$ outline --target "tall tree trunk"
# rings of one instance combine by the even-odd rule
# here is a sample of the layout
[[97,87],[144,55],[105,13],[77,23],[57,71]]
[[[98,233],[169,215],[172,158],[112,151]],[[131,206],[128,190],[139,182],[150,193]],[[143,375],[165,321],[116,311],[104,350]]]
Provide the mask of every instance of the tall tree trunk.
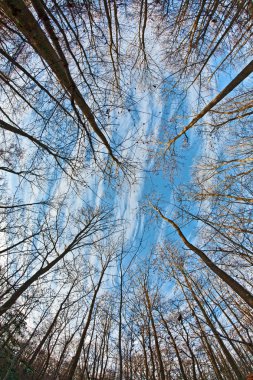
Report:
[[190,290],[193,297],[198,306],[202,313],[207,323],[207,324],[213,333],[223,352],[228,362],[239,380],[244,380],[244,377],[241,372],[237,364],[227,348],[221,338],[219,334],[208,315],[201,301],[197,295],[196,294],[190,283],[189,278],[186,273],[182,270],[183,275],[188,288]]
[[155,324],[152,311],[152,307],[148,291],[145,285],[143,288],[145,297],[146,299],[146,303],[147,309],[151,323],[153,333],[155,342],[156,352],[159,364],[159,365],[161,380],[165,380],[165,372],[159,343],[157,333]]
[[184,380],[188,380],[185,372],[183,362],[180,355],[176,342],[172,333],[169,328],[169,326],[167,322],[164,318],[161,312],[160,311],[160,315],[163,323],[169,336],[171,340],[177,357],[180,369],[182,375],[182,379]]
[[149,370],[147,354],[145,343],[145,334],[144,327],[141,332],[141,343],[143,350],[144,359],[145,371],[145,379],[148,380],[149,380]]
[[46,333],[42,339],[41,340],[37,347],[34,351],[33,354],[28,363],[28,365],[31,365],[36,358],[41,349],[49,336],[55,325],[60,314],[65,303],[69,297],[72,290],[74,286],[74,283],[70,288],[70,289],[66,296],[60,305],[60,306],[54,317],[52,322],[49,326]]
[[95,289],[91,304],[89,310],[86,323],[84,328],[82,334],[81,338],[77,347],[76,353],[71,362],[70,368],[66,377],[66,380],[72,380],[73,377],[78,363],[81,352],[86,336],[88,329],[90,325],[96,300],[97,295],[100,288],[105,271],[109,262],[107,260],[107,264],[103,266],[98,283]]
[[95,133],[103,143],[107,149],[109,154],[114,161],[119,164],[118,160],[113,153],[111,147],[104,134],[99,127],[92,112],[73,80],[69,71],[66,59],[60,48],[57,37],[54,33],[53,28],[50,23],[50,19],[44,9],[43,5],[37,0],[33,0],[33,4],[38,13],[42,16],[48,32],[55,46],[58,47],[57,52],[51,44],[48,38],[23,0],[0,0],[1,7],[6,14],[15,24],[41,58],[45,60],[57,78],[61,85],[69,95],[71,100],[73,99],[86,117]]
[[174,227],[182,241],[192,252],[196,253],[207,266],[233,290],[253,309],[253,295],[229,275],[224,271],[218,267],[215,263],[211,261],[207,255],[201,250],[189,242],[186,238],[177,224],[172,220],[163,215],[161,211],[156,206],[152,206],[159,214],[162,218]]
[[192,120],[189,124],[182,129],[180,133],[179,133],[172,139],[167,143],[167,148],[168,150],[171,146],[173,144],[184,134],[190,129],[200,120],[216,105],[225,97],[231,92],[250,75],[253,71],[253,60],[252,60],[223,90],[210,102],[203,108],[201,112],[198,113]]
[[205,348],[215,373],[218,380],[223,380],[220,369],[219,368],[216,363],[217,360],[214,353],[210,343],[209,342],[207,338],[205,330],[204,330],[200,321],[195,311],[184,290],[183,286],[181,286],[183,293],[191,311],[195,319],[201,339]]

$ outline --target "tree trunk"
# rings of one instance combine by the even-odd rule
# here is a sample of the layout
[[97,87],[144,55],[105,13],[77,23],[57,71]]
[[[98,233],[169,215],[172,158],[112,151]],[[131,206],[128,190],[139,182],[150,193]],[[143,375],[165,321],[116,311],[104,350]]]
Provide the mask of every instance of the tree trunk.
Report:
[[[95,133],[103,143],[107,149],[109,154],[114,161],[118,164],[120,163],[113,153],[109,143],[101,130],[98,126],[94,116],[90,108],[83,98],[82,95],[76,86],[69,72],[67,62],[64,56],[58,49],[57,53],[46,35],[23,0],[1,0],[0,3],[5,13],[15,24],[41,58],[45,60],[57,78],[59,82],[69,95],[71,100],[73,97],[73,99],[86,117]],[[43,19],[47,19],[48,33],[53,32],[53,29],[50,23],[48,15],[43,13]],[[57,40],[56,35],[50,35],[55,44]],[[37,10],[41,4],[35,0]]]
[[178,234],[181,239],[184,243],[192,252],[196,253],[207,266],[232,289],[253,309],[253,295],[223,270],[219,268],[216,264],[212,262],[204,252],[189,242],[186,238],[177,224],[172,220],[164,216],[158,208],[153,206],[153,207],[159,214],[162,218],[174,227]]

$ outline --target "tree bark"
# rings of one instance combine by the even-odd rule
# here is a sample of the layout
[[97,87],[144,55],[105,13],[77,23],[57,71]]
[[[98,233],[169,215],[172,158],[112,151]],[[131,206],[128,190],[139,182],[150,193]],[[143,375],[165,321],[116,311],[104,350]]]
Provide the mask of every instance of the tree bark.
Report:
[[[45,60],[57,78],[59,82],[68,94],[76,103],[90,124],[95,133],[106,147],[111,158],[118,164],[120,163],[113,153],[111,147],[104,134],[98,126],[92,111],[83,98],[83,97],[73,80],[69,72],[66,60],[60,55],[58,50],[57,53],[46,35],[23,0],[0,0],[0,5],[5,13],[14,23],[21,33],[25,36],[29,43],[31,45],[41,58]],[[55,43],[56,36],[51,36]],[[40,2],[35,1],[36,4]]]
[[167,143],[167,147],[166,150],[170,148],[172,144],[173,144],[184,134],[190,129],[201,119],[216,105],[225,97],[231,92],[243,81],[253,72],[253,60],[230,82],[212,101],[211,101],[203,108],[201,112],[196,115],[189,124],[182,129],[180,133],[179,133],[172,139]]
[[163,215],[161,211],[156,206],[152,206],[159,214],[163,219],[173,226],[176,231],[183,242],[192,252],[196,253],[207,266],[233,290],[253,309],[253,295],[223,270],[219,268],[216,264],[212,262],[204,252],[189,242],[186,238],[177,224],[172,220]]

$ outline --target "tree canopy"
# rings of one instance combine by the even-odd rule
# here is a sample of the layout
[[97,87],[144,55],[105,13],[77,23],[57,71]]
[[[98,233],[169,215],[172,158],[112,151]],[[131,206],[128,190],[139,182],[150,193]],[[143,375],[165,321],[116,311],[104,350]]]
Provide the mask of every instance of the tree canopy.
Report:
[[251,0],[0,0],[0,235],[0,380],[17,380],[99,380],[247,380],[253,372],[253,296],[252,205],[253,201],[252,112],[252,54],[253,4]]

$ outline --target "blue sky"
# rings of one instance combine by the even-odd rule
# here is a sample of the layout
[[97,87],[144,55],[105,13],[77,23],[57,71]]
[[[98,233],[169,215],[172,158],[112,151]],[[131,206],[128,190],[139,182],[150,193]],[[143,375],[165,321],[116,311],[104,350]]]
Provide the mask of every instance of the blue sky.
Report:
[[[133,245],[137,247],[141,244],[136,260],[143,260],[158,243],[168,236],[176,237],[175,233],[163,220],[157,219],[149,212],[148,201],[157,202],[166,215],[176,217],[175,196],[182,186],[190,184],[192,167],[203,152],[215,157],[219,150],[217,137],[206,134],[204,140],[197,132],[202,127],[196,127],[187,133],[187,138],[183,136],[175,143],[176,158],[169,152],[165,153],[167,140],[182,129],[196,112],[240,70],[229,65],[209,82],[205,82],[203,89],[197,82],[187,90],[189,78],[183,78],[172,91],[173,80],[171,76],[171,69],[162,58],[161,48],[151,22],[146,28],[146,45],[147,53],[150,58],[150,66],[147,70],[144,62],[139,61],[135,66],[137,41],[136,20],[133,16],[124,26],[125,30],[121,42],[121,49],[130,61],[123,62],[124,74],[121,80],[122,88],[122,98],[114,95],[110,75],[106,76],[108,68],[105,64],[96,66],[98,87],[103,90],[97,94],[98,100],[106,107],[96,110],[97,105],[93,105],[97,119],[101,121],[101,126],[106,130],[107,138],[115,144],[119,144],[118,148],[125,162],[133,165],[132,174],[124,178],[116,167],[112,168],[117,179],[110,181],[94,163],[89,154],[83,155],[84,164],[83,181],[76,192],[76,187],[50,159],[37,157],[39,164],[48,159],[49,165],[45,164],[47,180],[42,183],[38,180],[36,187],[25,180],[20,181],[15,175],[7,175],[7,189],[17,200],[36,202],[49,199],[52,194],[55,199],[66,199],[66,205],[61,209],[62,220],[82,205],[93,207],[105,206],[113,209],[115,220],[121,219],[126,246]],[[65,149],[75,154],[77,148],[71,139],[77,133],[72,124],[72,120],[64,117],[60,121],[52,115],[52,126],[58,129],[44,129],[42,124],[39,134],[48,142],[63,145],[67,142]],[[15,116],[17,122],[32,132],[38,133],[35,112],[20,109]],[[26,166],[35,151],[35,147],[23,139],[24,156],[17,164]],[[195,234],[196,223],[185,223],[182,228],[192,242],[196,241]],[[98,157],[103,166],[107,152],[102,144],[97,142]],[[49,114],[54,111],[48,98],[44,102],[40,110]],[[203,73],[204,78],[209,75],[208,69],[212,71],[221,57],[211,62],[209,67]],[[41,221],[50,208],[46,206],[41,207]],[[87,91],[81,79],[77,76],[85,95]],[[39,62],[33,57],[31,69]],[[40,107],[41,98],[39,93],[36,105]],[[92,104],[92,99],[87,94],[87,102]],[[46,75],[44,73],[38,76],[41,81]],[[69,104],[65,99],[63,104]],[[204,119],[208,121],[209,114]],[[203,207],[208,207],[207,201]]]

